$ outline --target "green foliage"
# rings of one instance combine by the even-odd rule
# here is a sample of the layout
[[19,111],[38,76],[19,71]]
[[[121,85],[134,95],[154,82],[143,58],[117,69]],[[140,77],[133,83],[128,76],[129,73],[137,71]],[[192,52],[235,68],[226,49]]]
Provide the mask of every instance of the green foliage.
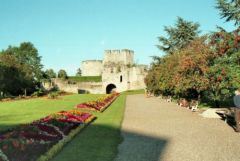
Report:
[[225,55],[221,57],[216,58],[214,61],[214,65],[210,67],[210,69],[207,76],[209,79],[209,84],[210,84],[207,92],[209,93],[210,98],[211,98],[215,101],[219,102],[220,100],[224,100],[228,98],[233,95],[233,91],[238,88],[240,87],[240,66],[239,62],[240,56],[240,52],[236,52],[229,55]]
[[178,17],[177,21],[174,27],[167,27],[165,26],[164,30],[167,34],[168,37],[164,37],[162,36],[158,37],[160,43],[157,47],[167,53],[169,53],[171,54],[185,47],[194,39],[198,36],[199,31],[198,29],[200,25],[197,23],[187,21],[180,17]]
[[219,9],[221,17],[222,18],[226,18],[227,23],[229,21],[234,21],[235,25],[238,26],[240,25],[240,0],[231,0],[229,3],[229,0],[217,0],[217,3],[216,8]]
[[38,89],[34,92],[33,93],[31,96],[40,97],[38,96],[43,96],[44,95],[44,91],[40,88]]
[[229,33],[223,30],[213,33],[209,36],[205,36],[196,38],[183,48],[179,49],[172,54],[161,57],[153,57],[153,62],[145,80],[148,90],[154,93],[160,93],[164,95],[172,95],[176,97],[195,98],[205,97],[214,102],[216,107],[220,107],[220,102],[227,100],[232,96],[235,89],[239,88],[240,84],[240,28],[234,31]]
[[80,77],[82,75],[82,71],[79,67],[77,70],[76,76]]
[[41,58],[42,57],[38,56],[38,52],[36,48],[29,42],[23,42],[25,43],[21,43],[19,47],[13,47],[9,46],[7,49],[0,52],[0,81],[1,83],[0,88],[0,92],[1,92],[5,95],[17,95],[22,94],[26,91],[31,94],[34,91],[37,84],[41,78],[42,77],[42,73],[41,68],[42,70]]
[[48,98],[52,99],[56,99],[59,95],[60,94],[56,91],[52,92],[51,91],[48,95]]
[[67,74],[65,70],[61,69],[62,70],[59,70],[58,74],[58,78],[67,79],[68,78]]
[[47,79],[56,78],[56,74],[53,69],[47,69],[45,72],[46,77]]

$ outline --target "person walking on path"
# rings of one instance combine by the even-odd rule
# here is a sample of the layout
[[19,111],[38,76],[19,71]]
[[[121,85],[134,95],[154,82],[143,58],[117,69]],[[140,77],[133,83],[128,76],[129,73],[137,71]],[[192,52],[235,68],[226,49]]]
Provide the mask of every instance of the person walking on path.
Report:
[[236,132],[240,132],[240,89],[235,91],[235,95],[233,99],[235,107],[236,107],[235,110],[235,114],[236,128]]

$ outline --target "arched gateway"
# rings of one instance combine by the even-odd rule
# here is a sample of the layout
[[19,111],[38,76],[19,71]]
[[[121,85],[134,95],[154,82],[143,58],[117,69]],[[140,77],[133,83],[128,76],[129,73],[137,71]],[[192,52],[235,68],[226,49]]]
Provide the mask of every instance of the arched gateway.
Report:
[[116,88],[116,85],[112,84],[108,84],[110,85],[107,85],[106,89],[106,93],[109,94],[113,92]]

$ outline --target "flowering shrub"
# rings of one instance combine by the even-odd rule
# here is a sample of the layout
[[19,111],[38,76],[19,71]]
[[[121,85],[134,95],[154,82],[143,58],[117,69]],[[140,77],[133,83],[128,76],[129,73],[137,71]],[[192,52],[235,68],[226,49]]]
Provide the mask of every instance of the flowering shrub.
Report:
[[41,119],[33,122],[30,124],[22,125],[15,128],[7,131],[0,134],[0,161],[12,161],[19,160],[23,161],[28,160],[35,160],[45,153],[50,149],[56,145],[61,142],[67,142],[64,140],[70,140],[69,138],[67,139],[68,135],[75,129],[83,127],[87,124],[94,119],[94,116],[88,113],[81,112],[76,110],[72,110],[70,111],[61,111]]
[[101,98],[95,101],[91,101],[79,104],[78,104],[76,108],[84,108],[93,110],[97,111],[102,112],[117,98],[120,94],[118,93],[114,93],[109,95],[108,95]]

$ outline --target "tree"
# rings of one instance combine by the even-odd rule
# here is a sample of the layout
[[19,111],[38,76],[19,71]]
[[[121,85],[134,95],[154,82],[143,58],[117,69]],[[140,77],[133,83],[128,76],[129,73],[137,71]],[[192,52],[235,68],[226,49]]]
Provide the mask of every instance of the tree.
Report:
[[240,87],[240,63],[239,65],[240,52],[236,52],[236,53],[231,54],[231,56],[225,55],[216,59],[215,58],[214,64],[215,65],[211,66],[209,72],[208,71],[207,76],[209,79],[209,87],[207,91],[207,92],[212,100],[214,100],[216,107],[220,107],[220,103],[218,103],[222,100],[225,100],[231,96],[232,96],[234,90]]
[[58,78],[66,79],[68,77],[66,71],[62,69],[60,70],[59,70],[58,74]]
[[23,92],[23,88],[25,80],[24,77],[24,73],[21,72],[18,67],[19,67],[19,65],[15,56],[9,53],[4,53],[3,51],[0,55],[0,92],[4,95],[15,95],[22,94]]
[[174,27],[166,27],[165,25],[164,31],[167,33],[168,37],[164,37],[162,36],[158,37],[158,39],[160,43],[160,45],[157,45],[157,47],[167,53],[172,54],[177,51],[185,47],[193,40],[198,36],[199,32],[198,28],[199,28],[200,25],[198,23],[190,22],[192,21],[187,21],[180,17],[178,17],[177,21]]
[[34,46],[32,43],[28,42],[25,42],[21,43],[19,48],[18,48],[16,53],[15,53],[17,58],[19,62],[22,66],[22,70],[26,73],[26,76],[34,79],[39,81],[40,80],[42,75],[42,71],[41,71],[43,66],[41,63],[41,56],[39,56],[38,51]]
[[205,92],[209,94],[210,98],[214,100],[217,107],[221,106],[220,105],[220,100],[224,100],[230,97],[235,89],[239,88],[240,86],[240,33],[240,29],[236,30],[228,33],[229,32],[222,31],[214,33],[211,37],[211,44],[214,55],[215,58],[210,67],[210,69],[208,73],[207,74],[207,78],[210,80],[209,85],[210,85],[207,91]]
[[[179,65],[176,70],[177,70],[175,77],[174,76],[175,91],[176,93],[180,93],[186,97],[193,98],[197,98],[201,92],[207,89],[209,84],[208,78],[206,76],[207,71],[208,73],[210,63],[213,58],[213,55],[210,46],[206,43],[207,37],[202,37],[194,40],[185,48],[179,51],[180,56],[180,60]],[[192,94],[189,93],[190,90]]]
[[76,76],[81,76],[82,75],[82,71],[79,67],[77,70]]
[[235,25],[240,25],[240,0],[230,0],[232,1],[226,0],[217,0],[217,3],[216,8],[219,9],[221,17],[222,18],[226,18],[227,23],[229,21],[234,21]]
[[56,74],[53,69],[47,69],[45,72],[45,74],[48,79],[55,78],[56,78]]
[[4,83],[1,88],[2,92],[7,93],[11,95],[17,95],[25,93],[30,93],[34,91],[37,83],[40,81],[42,74],[41,68],[42,70],[41,58],[38,54],[38,52],[36,48],[29,42],[23,42],[25,43],[21,43],[19,47],[15,47],[9,46],[7,49],[0,52],[1,75],[5,78],[2,80]]

